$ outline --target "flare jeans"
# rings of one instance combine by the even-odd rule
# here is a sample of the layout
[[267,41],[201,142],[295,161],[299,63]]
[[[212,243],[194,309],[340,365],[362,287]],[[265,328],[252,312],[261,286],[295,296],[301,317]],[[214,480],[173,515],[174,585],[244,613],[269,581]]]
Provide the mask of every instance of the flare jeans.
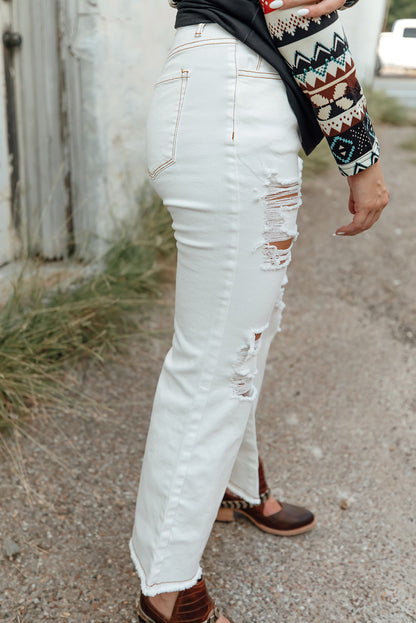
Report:
[[173,343],[165,359],[157,387],[141,473],[130,552],[146,595],[186,589],[195,584],[201,575],[200,561],[226,487],[249,502],[259,503],[258,462],[255,423],[255,412],[270,344],[280,325],[287,268],[297,233],[296,218],[301,199],[298,127],[279,74],[253,51],[215,24],[179,27],[154,93],[148,121],[148,170],[154,186],[172,216],[178,252]]

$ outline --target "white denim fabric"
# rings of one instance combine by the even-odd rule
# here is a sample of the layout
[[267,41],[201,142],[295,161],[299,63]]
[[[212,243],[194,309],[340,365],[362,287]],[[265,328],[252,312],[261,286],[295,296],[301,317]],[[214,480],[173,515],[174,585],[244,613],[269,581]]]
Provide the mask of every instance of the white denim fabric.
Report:
[[272,243],[297,238],[296,218],[300,200],[301,163],[297,155],[300,147],[296,118],[289,105],[283,83],[273,68],[247,47],[215,24],[179,28],[155,90],[148,121],[148,161],[150,178],[172,216],[178,251],[174,333],[172,346],[165,359],[157,387],[140,480],[134,527],[129,549],[146,595],[185,589],[195,584],[201,575],[200,561],[226,487],[250,502],[259,503],[255,410],[270,343],[280,326],[287,267],[292,249],[280,250]]

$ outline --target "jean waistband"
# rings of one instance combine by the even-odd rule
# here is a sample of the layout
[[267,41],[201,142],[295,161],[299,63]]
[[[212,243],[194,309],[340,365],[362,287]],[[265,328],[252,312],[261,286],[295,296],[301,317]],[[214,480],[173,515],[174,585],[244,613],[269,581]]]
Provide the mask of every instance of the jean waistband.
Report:
[[216,23],[202,23],[194,25],[183,26],[176,29],[175,39],[181,43],[193,41],[204,40],[214,38],[228,39],[235,42],[237,39],[233,35],[229,33]]
[[168,54],[168,58],[183,51],[201,46],[213,45],[218,46],[234,45],[236,48],[236,62],[237,66],[248,70],[261,71],[279,78],[279,75],[274,68],[261,58],[259,54],[228,32],[216,23],[201,23],[196,25],[184,26],[177,29],[175,35],[171,48]]

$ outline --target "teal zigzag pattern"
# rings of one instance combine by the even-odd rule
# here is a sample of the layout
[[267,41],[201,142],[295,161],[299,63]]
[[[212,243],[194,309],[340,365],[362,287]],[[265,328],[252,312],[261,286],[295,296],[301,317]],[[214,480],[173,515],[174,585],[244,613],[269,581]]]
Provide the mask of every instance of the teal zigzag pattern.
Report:
[[313,56],[309,57],[305,56],[300,50],[296,52],[292,68],[296,78],[302,84],[306,85],[308,75],[312,72],[325,81],[330,66],[336,65],[344,71],[348,62],[351,63],[351,56],[346,39],[337,32],[335,32],[333,40],[333,46],[329,48],[318,42],[316,43]]
[[[318,24],[305,18],[305,24],[298,25],[299,18],[291,14],[291,9],[281,12],[267,9],[264,15],[274,44],[287,63],[298,85],[312,104],[318,121],[331,149],[340,171],[344,175],[352,175],[373,165],[379,157],[379,146],[366,109],[366,102],[356,76],[354,63],[349,49],[348,42],[337,14],[332,15],[336,18]],[[270,6],[264,2],[264,8]],[[349,4],[356,3],[350,0]]]

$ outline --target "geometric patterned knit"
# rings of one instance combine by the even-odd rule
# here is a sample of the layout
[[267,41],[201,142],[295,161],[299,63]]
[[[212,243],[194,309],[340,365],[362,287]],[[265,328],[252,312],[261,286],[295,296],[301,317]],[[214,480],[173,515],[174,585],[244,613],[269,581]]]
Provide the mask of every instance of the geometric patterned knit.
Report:
[[[348,45],[347,39],[337,12],[318,18],[299,17],[293,10],[274,10],[269,7],[271,0],[260,0],[270,34],[276,48],[289,66],[298,85],[311,102],[317,119],[342,174],[347,176],[356,174],[374,164],[379,158],[379,146],[367,110],[367,103],[356,75],[356,70]],[[358,0],[351,0],[344,6],[352,6]]]

